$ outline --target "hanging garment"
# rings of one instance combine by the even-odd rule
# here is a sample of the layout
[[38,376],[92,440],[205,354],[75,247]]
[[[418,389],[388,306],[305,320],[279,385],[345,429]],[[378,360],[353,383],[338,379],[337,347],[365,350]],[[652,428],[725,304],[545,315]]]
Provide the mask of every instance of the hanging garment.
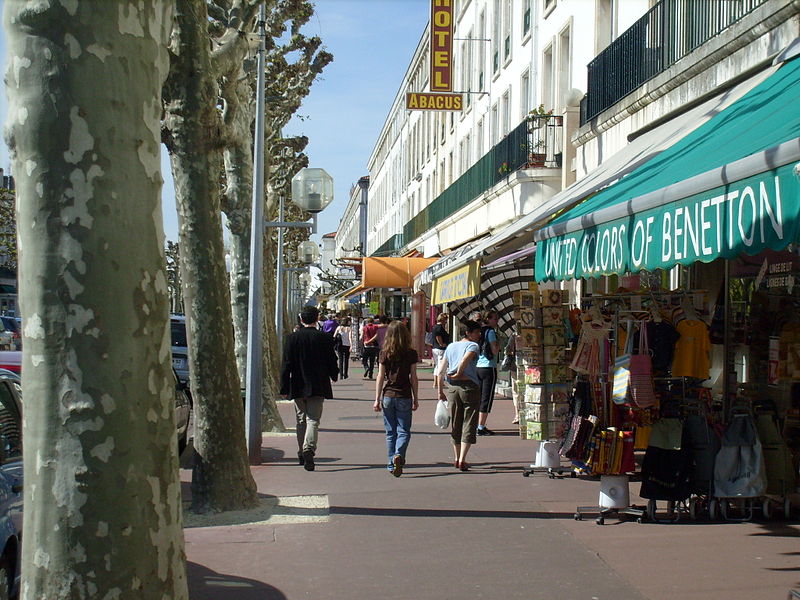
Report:
[[680,337],[675,346],[675,353],[672,366],[672,375],[676,377],[691,377],[701,380],[709,379],[710,359],[709,353],[710,346],[708,326],[702,321],[684,319],[677,324],[676,329]]
[[662,320],[658,322],[651,321],[646,324],[646,330],[648,337],[649,346],[651,353],[653,370],[660,373],[667,372],[672,364],[676,343],[681,336],[669,322]]
[[608,325],[605,321],[597,322],[592,322],[583,324],[573,360],[569,367],[574,371],[581,374],[600,375],[602,359],[601,353],[608,341],[609,335],[609,330]]

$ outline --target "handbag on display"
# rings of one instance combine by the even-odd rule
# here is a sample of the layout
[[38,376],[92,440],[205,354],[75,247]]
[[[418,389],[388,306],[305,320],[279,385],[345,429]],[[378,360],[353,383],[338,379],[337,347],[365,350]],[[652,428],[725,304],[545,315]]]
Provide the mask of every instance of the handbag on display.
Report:
[[630,321],[628,325],[626,341],[624,352],[615,359],[613,374],[612,400],[615,404],[622,405],[627,403],[631,372],[630,370],[632,354],[632,344],[633,340],[632,331],[632,325]]
[[631,401],[634,405],[640,408],[648,408],[657,405],[658,401],[654,390],[652,368],[652,359],[649,348],[647,328],[643,323],[640,332],[640,343],[639,354],[630,355],[629,389]]

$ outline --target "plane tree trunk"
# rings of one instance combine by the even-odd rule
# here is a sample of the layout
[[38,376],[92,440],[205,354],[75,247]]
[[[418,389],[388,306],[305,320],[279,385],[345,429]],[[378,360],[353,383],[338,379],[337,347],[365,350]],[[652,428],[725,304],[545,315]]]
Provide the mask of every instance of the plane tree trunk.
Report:
[[5,0],[4,17],[10,67],[6,77],[9,100],[8,138],[16,178],[21,255],[20,304],[25,325],[23,380],[25,395],[24,450],[25,502],[22,598],[55,600],[79,598],[188,598],[187,592],[174,416],[174,382],[171,371],[167,289],[160,201],[159,130],[161,87],[168,68],[166,45],[171,25],[172,3],[165,0],[141,0],[134,5],[108,2],[52,3]]
[[234,510],[257,505],[256,487],[249,468],[244,433],[244,411],[235,359],[230,298],[225,270],[220,205],[219,175],[221,171],[222,127],[216,106],[217,88],[209,50],[206,6],[202,0],[177,0],[176,5],[176,23],[171,42],[172,64],[165,90],[164,138],[170,154],[178,210],[181,257],[181,273],[186,311],[191,386],[195,412],[195,451],[192,482],[192,509],[196,512]]

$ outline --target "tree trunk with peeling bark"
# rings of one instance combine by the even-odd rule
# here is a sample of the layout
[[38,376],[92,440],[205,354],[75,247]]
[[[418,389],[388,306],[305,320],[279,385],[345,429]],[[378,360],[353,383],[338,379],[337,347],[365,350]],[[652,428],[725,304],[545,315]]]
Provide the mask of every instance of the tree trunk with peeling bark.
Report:
[[8,135],[16,177],[21,255],[20,302],[25,325],[23,383],[26,399],[24,428],[25,502],[22,598],[56,600],[78,598],[187,598],[174,413],[174,381],[171,374],[167,292],[160,201],[161,186],[159,132],[161,86],[168,68],[166,45],[171,24],[172,3],[165,0],[142,0],[135,4],[104,2],[47,3],[7,0],[3,9],[9,56],[7,87],[10,102]]
[[192,483],[192,509],[197,512],[235,510],[257,505],[256,487],[249,468],[244,435],[244,412],[235,360],[230,299],[224,262],[218,178],[221,167],[221,122],[216,108],[217,92],[210,56],[205,3],[201,0],[179,0],[176,4],[176,23],[170,48],[173,54],[170,75],[165,86],[165,141],[169,150],[176,189],[181,253],[181,277],[184,285],[191,384],[195,413],[195,452]]

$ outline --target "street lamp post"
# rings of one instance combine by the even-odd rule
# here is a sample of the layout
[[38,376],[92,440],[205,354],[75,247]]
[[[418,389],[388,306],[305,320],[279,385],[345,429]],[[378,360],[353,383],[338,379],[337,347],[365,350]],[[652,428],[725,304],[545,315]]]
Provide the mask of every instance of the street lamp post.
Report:
[[262,362],[263,349],[261,300],[263,293],[262,269],[263,265],[263,245],[262,240],[265,227],[277,227],[278,233],[275,324],[276,328],[276,349],[282,355],[283,329],[283,229],[287,227],[298,228],[310,228],[315,232],[317,214],[327,207],[333,199],[333,180],[323,169],[303,168],[292,178],[292,201],[305,211],[312,213],[313,222],[284,222],[284,195],[279,195],[279,221],[264,223],[262,210],[264,185],[263,171],[264,155],[263,145],[264,133],[264,70],[265,16],[263,3],[259,15],[260,42],[257,99],[254,187],[253,194],[250,270],[250,280],[246,393],[246,412],[248,456],[250,464],[261,464],[261,426]]

